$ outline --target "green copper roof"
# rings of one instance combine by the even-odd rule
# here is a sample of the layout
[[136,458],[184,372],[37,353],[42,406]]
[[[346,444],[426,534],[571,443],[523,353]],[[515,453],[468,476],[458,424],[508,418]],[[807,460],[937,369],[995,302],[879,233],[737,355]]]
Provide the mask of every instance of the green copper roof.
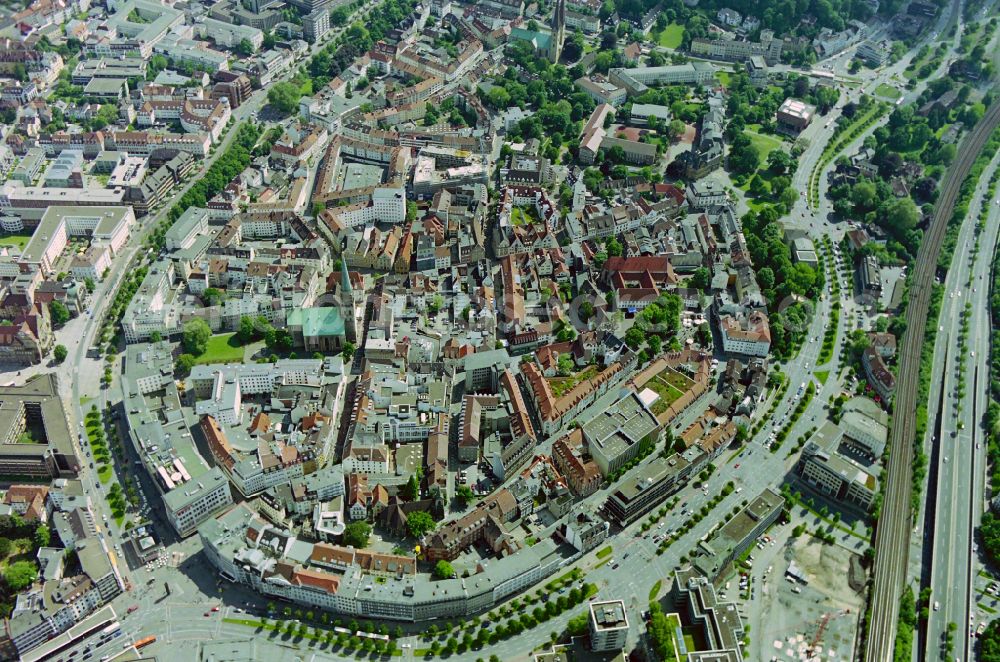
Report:
[[302,326],[303,337],[336,336],[345,336],[345,324],[338,308],[332,307],[315,307],[313,308],[293,309],[287,319],[287,326]]

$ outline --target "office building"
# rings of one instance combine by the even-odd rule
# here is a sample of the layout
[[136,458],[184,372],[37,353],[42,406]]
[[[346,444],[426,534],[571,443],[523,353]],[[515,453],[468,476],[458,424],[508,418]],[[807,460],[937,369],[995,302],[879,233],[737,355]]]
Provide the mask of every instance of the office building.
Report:
[[697,546],[692,552],[694,567],[711,582],[716,582],[727,572],[732,561],[737,558],[748,548],[776,521],[785,505],[785,500],[780,494],[768,488]]
[[629,625],[624,602],[620,600],[590,602],[589,607],[589,617],[590,641],[592,650],[596,652],[614,651],[621,650],[625,647],[629,631]]
[[71,431],[58,389],[56,373],[43,373],[30,378],[22,385],[0,386],[0,477],[19,478],[29,476],[48,479],[75,476],[79,470],[79,460],[75,453]]

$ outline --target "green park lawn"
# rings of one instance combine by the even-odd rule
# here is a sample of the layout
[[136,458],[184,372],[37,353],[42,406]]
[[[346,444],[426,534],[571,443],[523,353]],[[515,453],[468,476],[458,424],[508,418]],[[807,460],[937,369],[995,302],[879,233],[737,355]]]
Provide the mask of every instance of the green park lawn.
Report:
[[200,364],[242,362],[244,358],[244,348],[239,344],[235,333],[227,333],[214,335],[209,339],[205,353],[197,357],[196,362]]
[[762,165],[766,164],[768,156],[773,150],[781,147],[782,143],[781,139],[768,135],[750,131],[746,131],[746,134],[757,148],[759,152]]
[[0,236],[0,246],[14,246],[22,251],[31,238],[31,234],[11,234],[13,235]]
[[902,96],[902,93],[896,88],[885,83],[882,83],[876,87],[874,91],[875,95],[890,100],[895,100]]
[[101,465],[98,470],[98,475],[99,479],[102,484],[106,484],[112,479],[113,471],[110,465]]
[[676,23],[671,23],[659,34],[658,41],[659,45],[666,48],[675,49],[680,48],[684,33],[684,26]]
[[538,222],[537,215],[533,209],[514,206],[511,211],[511,223],[515,226],[529,225]]

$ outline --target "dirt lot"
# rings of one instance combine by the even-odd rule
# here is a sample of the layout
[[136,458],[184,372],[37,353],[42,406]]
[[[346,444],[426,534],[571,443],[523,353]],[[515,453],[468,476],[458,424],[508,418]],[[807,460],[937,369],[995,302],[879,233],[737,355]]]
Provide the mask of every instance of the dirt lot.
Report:
[[[751,645],[760,652],[754,659],[787,662],[802,660],[851,661],[859,618],[863,608],[862,595],[852,588],[848,578],[851,573],[852,556],[857,564],[856,555],[839,545],[825,545],[807,534],[797,539],[787,541],[773,561],[773,569],[766,581],[758,584],[758,601],[747,606],[749,621],[757,626],[751,630]],[[792,581],[784,576],[793,563],[798,573],[808,580],[807,586]],[[791,527],[785,527],[785,535]]]

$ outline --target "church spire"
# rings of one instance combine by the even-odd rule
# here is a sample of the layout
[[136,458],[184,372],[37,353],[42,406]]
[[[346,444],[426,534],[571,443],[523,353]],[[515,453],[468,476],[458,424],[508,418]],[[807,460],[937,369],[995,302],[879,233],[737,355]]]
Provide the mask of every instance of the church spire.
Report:
[[346,262],[342,256],[341,261],[341,297],[350,296],[353,294]]

